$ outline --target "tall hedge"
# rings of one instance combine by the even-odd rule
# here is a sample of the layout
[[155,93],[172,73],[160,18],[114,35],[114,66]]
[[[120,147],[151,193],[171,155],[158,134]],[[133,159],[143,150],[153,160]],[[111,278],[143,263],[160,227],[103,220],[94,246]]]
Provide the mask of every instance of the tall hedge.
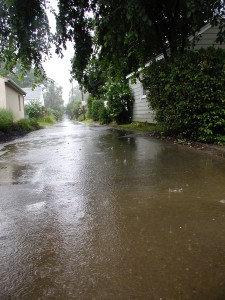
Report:
[[156,114],[156,121],[163,126],[164,130],[170,134],[174,134],[200,141],[207,142],[220,142],[225,143],[225,50],[221,49],[209,48],[205,50],[203,49],[196,51],[189,51],[175,60],[153,62],[145,71],[143,77],[143,81],[144,87],[148,90],[147,95],[150,105]]
[[129,123],[131,120],[133,104],[134,99],[133,98],[130,88],[128,84],[125,80],[113,80],[112,78],[108,78],[108,79],[103,89],[104,89],[104,100],[107,101],[108,108],[111,118],[119,124]]
[[92,119],[95,121],[99,121],[100,119],[100,113],[103,108],[104,108],[104,102],[101,100],[93,100],[92,103]]

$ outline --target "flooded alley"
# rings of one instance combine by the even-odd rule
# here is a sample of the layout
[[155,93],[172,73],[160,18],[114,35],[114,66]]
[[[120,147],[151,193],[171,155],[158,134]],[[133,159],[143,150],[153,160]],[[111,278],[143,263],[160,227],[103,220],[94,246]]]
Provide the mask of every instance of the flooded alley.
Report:
[[130,299],[177,300],[181,299],[214,300],[225,299],[225,160],[190,148],[151,138],[127,133],[102,126],[89,126],[82,124],[65,121],[52,127],[34,132],[13,141],[0,145],[0,300],[23,299],[27,300],[48,299],[123,300]]

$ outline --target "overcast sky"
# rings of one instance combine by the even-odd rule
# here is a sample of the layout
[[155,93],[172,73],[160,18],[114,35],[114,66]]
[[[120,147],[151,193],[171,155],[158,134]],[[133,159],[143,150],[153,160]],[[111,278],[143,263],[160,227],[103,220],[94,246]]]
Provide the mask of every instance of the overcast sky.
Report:
[[[54,48],[52,50],[52,58],[49,60],[43,63],[44,68],[48,77],[52,79],[59,85],[63,87],[63,97],[64,103],[65,105],[68,101],[69,96],[69,92],[72,86],[69,80],[70,80],[70,72],[71,64],[70,60],[73,56],[73,47],[71,43],[67,43],[67,50],[63,51],[64,55],[63,59],[59,58],[55,53]],[[48,14],[50,25],[51,26],[53,33],[55,30],[55,20],[53,15],[49,14]],[[51,0],[50,2],[54,9],[57,9],[56,2],[55,0]]]

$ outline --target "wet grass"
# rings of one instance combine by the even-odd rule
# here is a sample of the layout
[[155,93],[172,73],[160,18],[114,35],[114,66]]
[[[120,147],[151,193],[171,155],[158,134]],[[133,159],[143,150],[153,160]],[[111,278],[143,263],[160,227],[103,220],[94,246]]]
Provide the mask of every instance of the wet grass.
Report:
[[160,133],[162,132],[162,128],[157,124],[150,123],[144,122],[145,123],[137,122],[133,122],[129,124],[116,125],[118,124],[112,124],[113,127],[117,127],[123,129],[130,130],[138,132],[155,133]]
[[38,123],[40,127],[51,126],[55,124],[55,123],[48,122],[43,120],[38,120]]
[[[150,123],[144,122],[134,122],[127,124],[120,124],[120,125],[114,122],[113,122],[109,124],[105,124],[111,127],[120,129],[138,132],[157,134],[160,134],[160,136],[163,132],[162,128],[157,124]],[[92,120],[94,119],[87,119],[81,122],[85,123],[83,124],[90,125],[95,124],[100,122],[96,122]]]
[[38,118],[37,121],[39,125],[39,126],[43,127],[53,125],[57,122],[56,121],[54,117],[55,116],[50,115],[49,116],[45,116],[41,118]]
[[90,125],[94,123],[93,119],[87,119],[82,122],[86,124],[86,125]]

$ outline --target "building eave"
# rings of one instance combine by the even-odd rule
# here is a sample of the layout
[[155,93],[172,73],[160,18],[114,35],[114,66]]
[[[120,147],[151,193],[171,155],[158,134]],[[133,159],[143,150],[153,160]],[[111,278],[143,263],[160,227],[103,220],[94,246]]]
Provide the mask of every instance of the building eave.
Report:
[[[151,65],[152,61],[151,61],[147,63],[146,63],[144,67],[138,69],[137,72],[138,73],[139,73],[145,69],[143,68],[145,68]],[[164,55],[162,54],[160,54],[153,59],[157,61],[163,59],[164,57]],[[135,75],[135,72],[133,72],[131,73],[126,76],[126,79],[130,79],[131,77]]]
[[26,92],[18,85],[11,79],[6,78],[5,81],[5,83],[18,92],[22,95],[25,96],[26,94]]
[[192,35],[188,37],[188,40],[191,41],[196,37],[202,34],[206,31],[212,27],[213,26],[209,23],[208,23],[200,29],[195,35],[195,36]]

